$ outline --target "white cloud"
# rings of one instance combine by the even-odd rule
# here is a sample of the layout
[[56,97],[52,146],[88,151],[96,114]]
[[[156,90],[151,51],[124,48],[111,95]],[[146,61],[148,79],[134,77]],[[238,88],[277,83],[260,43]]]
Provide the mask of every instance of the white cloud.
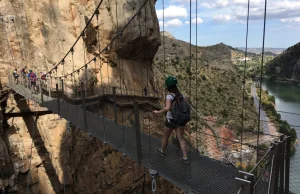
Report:
[[286,23],[300,23],[300,17],[296,17],[294,18],[285,18],[280,20],[281,22]]
[[185,21],[185,24],[190,24],[190,22],[189,21]]
[[[248,0],[201,0],[200,7],[211,9],[215,9],[210,14],[207,10],[207,16],[213,18],[214,15],[219,14],[227,14],[231,15],[231,19],[235,18],[239,21],[245,21],[247,18],[247,14]],[[267,9],[267,19],[284,19],[300,17],[300,0],[268,0]],[[263,20],[264,16],[264,12],[265,0],[250,0],[250,20]]]
[[[188,3],[191,1],[189,0],[170,0],[170,2],[184,3]],[[197,0],[192,0],[192,2],[195,2]]]
[[[272,0],[274,1],[270,1],[267,7],[267,18],[270,19],[279,19],[290,18],[299,17],[300,15],[300,1],[290,0]],[[253,20],[262,20],[264,16],[264,0],[254,0],[255,3],[252,5],[251,3],[250,14],[250,19]],[[240,20],[245,20],[247,17],[247,6],[238,6],[234,8],[234,11],[237,19]],[[239,2],[244,0],[234,0]]]
[[218,14],[214,16],[213,15],[213,20],[217,21],[218,22],[223,22],[230,21],[231,17],[231,16],[226,14],[222,15],[223,14]]
[[196,21],[198,25],[199,24],[203,23],[203,19],[202,19],[198,17],[199,18],[196,18],[192,19],[192,23],[195,24],[196,24]]
[[[233,0],[233,2],[234,4],[247,6],[248,4],[248,0]],[[250,0],[250,5],[253,5],[251,6],[255,5],[259,5],[265,1],[263,0]]]
[[[164,13],[164,17],[167,18],[186,17],[188,16],[186,8],[178,6],[172,5],[171,5],[166,8],[165,7]],[[157,16],[159,19],[163,18],[163,10],[161,9],[156,11],[157,15]]]
[[206,2],[200,3],[200,6],[207,8],[223,8],[228,6],[229,5],[229,1],[227,0],[217,0],[216,2],[210,1],[208,2],[210,3]]
[[[165,22],[164,26],[167,27],[178,27],[183,25],[182,21],[176,18],[171,20],[170,20],[166,22]],[[163,22],[161,21],[159,22],[160,26],[163,26]]]

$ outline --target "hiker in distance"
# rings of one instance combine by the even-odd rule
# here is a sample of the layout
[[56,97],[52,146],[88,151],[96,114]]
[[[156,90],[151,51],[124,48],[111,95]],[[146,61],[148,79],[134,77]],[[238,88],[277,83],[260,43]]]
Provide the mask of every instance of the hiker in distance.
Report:
[[166,104],[164,108],[160,110],[153,111],[153,115],[159,115],[163,113],[167,112],[166,117],[164,132],[161,148],[158,148],[157,151],[160,155],[165,156],[165,152],[168,144],[168,140],[173,130],[175,130],[178,139],[180,144],[181,149],[183,153],[183,158],[181,158],[181,162],[188,164],[189,162],[187,155],[187,149],[186,142],[184,138],[184,131],[186,123],[190,121],[190,107],[187,102],[185,98],[179,91],[177,87],[178,82],[176,77],[172,76],[168,76],[165,81],[165,85],[170,93],[166,97]]

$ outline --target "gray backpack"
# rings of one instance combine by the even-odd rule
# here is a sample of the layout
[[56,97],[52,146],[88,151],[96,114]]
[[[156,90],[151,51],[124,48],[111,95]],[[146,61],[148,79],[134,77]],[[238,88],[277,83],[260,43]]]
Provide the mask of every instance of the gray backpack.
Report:
[[176,96],[172,95],[174,97],[174,101],[173,99],[171,109],[173,119],[173,123],[179,126],[183,126],[191,120],[190,113],[190,106],[185,99],[183,95],[179,94],[181,95],[177,96],[178,100],[176,100]]

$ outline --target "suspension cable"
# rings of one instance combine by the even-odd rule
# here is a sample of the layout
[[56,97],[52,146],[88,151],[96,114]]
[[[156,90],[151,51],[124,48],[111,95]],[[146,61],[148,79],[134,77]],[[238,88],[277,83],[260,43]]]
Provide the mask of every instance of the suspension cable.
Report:
[[[192,100],[192,94],[191,90],[192,80],[192,0],[190,0],[190,33],[190,37],[189,54],[190,54],[189,59],[189,65],[190,69],[189,74],[189,97],[191,102]],[[189,129],[189,158],[190,162],[189,169],[190,173],[189,171],[190,180],[189,181],[191,185],[189,186],[192,186],[192,166],[191,161],[192,163],[191,152],[191,129]],[[197,17],[196,19],[196,24],[197,22]]]
[[55,65],[52,69],[47,72],[47,74],[49,73],[62,63],[63,60],[69,55],[71,51],[75,46],[81,37],[82,35],[85,31],[92,21],[92,20],[96,14],[97,10],[99,10],[100,7],[103,1],[104,0],[101,0],[95,10],[88,22],[86,24],[84,28],[81,32],[79,36],[78,36],[76,40],[70,49],[61,60],[60,62]]
[[[196,112],[198,112],[198,72],[199,74],[198,69],[198,0],[196,0],[196,61],[195,59],[196,67]],[[199,141],[198,124],[198,118],[196,115],[196,141],[197,153],[199,150]]]
[[[243,82],[242,106],[242,110],[241,127],[240,137],[241,147],[242,145],[243,140],[244,124],[244,113],[245,99],[245,95],[246,77],[246,70],[247,64],[248,46],[248,36],[249,22],[250,4],[250,0],[248,0],[247,18],[246,36],[246,46],[244,55],[245,55],[244,65]],[[241,148],[240,159],[240,165],[242,166],[243,159],[242,154],[242,149]]]
[[[136,13],[120,31],[121,32],[114,37],[112,39],[107,45],[107,46],[102,49],[100,53],[99,53],[94,57],[99,57],[101,53],[107,50],[114,42],[119,36],[119,35],[123,33],[123,32],[136,17],[140,11],[144,8],[146,4],[149,0],[145,0],[145,1]],[[76,70],[75,71],[81,70],[81,69],[85,67],[85,65],[89,65],[94,59],[91,59],[91,60]],[[67,76],[71,74],[70,72],[69,74],[65,75]]]
[[[162,39],[163,51],[163,75],[166,76],[166,64],[165,66],[166,60],[166,55],[165,40],[165,5],[164,0],[162,0],[162,4],[163,16],[163,30],[162,34],[163,32],[162,36],[163,34],[162,38],[163,40]],[[163,91],[162,89],[164,98],[165,102],[166,100],[166,87],[163,87]]]
[[[261,68],[260,77],[260,85],[259,102],[259,107],[260,107],[262,99],[261,100],[262,90],[262,86],[263,70],[264,60],[265,44],[265,39],[266,23],[267,7],[267,0],[265,0],[264,15],[264,22],[263,33],[263,37],[262,54]],[[257,149],[259,145],[259,140],[260,126],[260,122],[258,122],[258,128],[257,139]],[[258,119],[258,121],[260,120],[261,112],[261,108],[259,108]],[[258,160],[259,153],[258,155],[258,149],[257,152],[257,162]]]

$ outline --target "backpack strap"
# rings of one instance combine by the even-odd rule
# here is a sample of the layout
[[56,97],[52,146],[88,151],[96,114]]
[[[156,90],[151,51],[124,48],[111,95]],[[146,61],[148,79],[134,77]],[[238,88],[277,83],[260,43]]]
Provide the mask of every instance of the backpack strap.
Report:
[[176,99],[176,95],[175,97],[173,94],[169,94],[174,98],[171,102],[172,105],[173,103]]

